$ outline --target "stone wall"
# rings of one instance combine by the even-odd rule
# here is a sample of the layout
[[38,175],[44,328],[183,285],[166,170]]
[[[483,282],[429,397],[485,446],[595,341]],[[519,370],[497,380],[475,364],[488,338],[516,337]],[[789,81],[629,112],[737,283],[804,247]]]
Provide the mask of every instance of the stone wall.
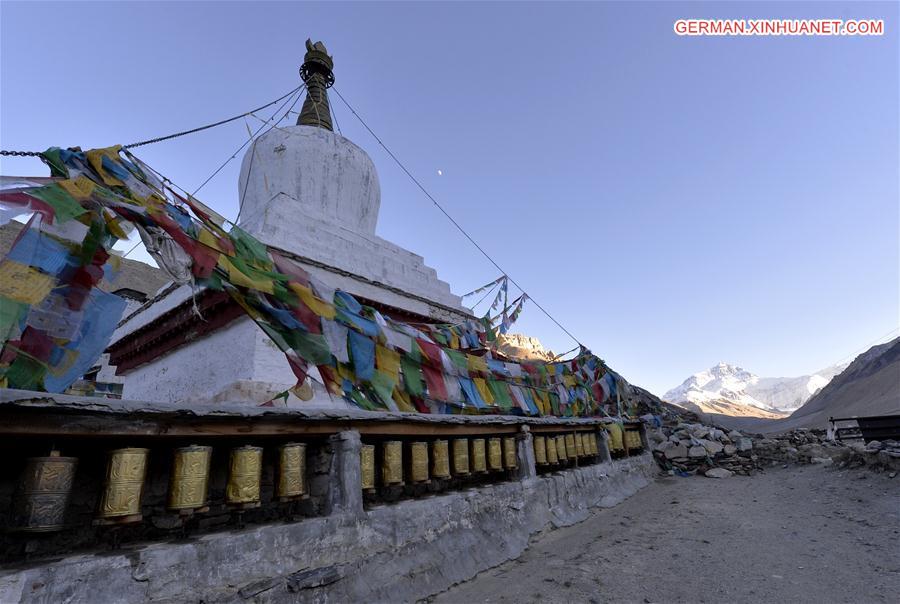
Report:
[[518,439],[518,479],[417,499],[365,507],[359,485],[359,434],[351,430],[332,436],[328,449],[332,457],[327,478],[317,490],[322,493],[321,511],[324,515],[290,523],[277,523],[205,535],[197,538],[21,565],[0,570],[0,602],[60,602],[65,601],[150,602],[194,601],[215,602],[279,602],[412,601],[443,590],[486,569],[521,555],[534,535],[548,528],[570,525],[586,519],[594,508],[616,505],[650,482],[655,468],[650,454],[611,461],[607,451],[601,451],[601,463],[544,474],[536,473],[530,435],[526,428]]

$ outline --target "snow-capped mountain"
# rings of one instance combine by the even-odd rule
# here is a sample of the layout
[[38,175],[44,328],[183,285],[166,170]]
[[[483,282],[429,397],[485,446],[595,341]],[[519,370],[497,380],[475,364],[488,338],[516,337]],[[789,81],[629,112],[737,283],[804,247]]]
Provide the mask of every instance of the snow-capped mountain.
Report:
[[730,403],[736,410],[747,407],[748,415],[760,415],[753,412],[753,408],[770,413],[787,413],[800,407],[810,398],[846,367],[846,364],[833,366],[814,374],[791,378],[762,378],[737,366],[726,363],[720,363],[708,370],[694,374],[679,386],[669,391],[663,396],[664,400],[677,404],[691,403],[702,408],[709,407],[713,404]]
[[664,400],[677,404],[682,403],[704,403],[722,400],[767,410],[772,410],[769,406],[754,397],[747,392],[747,388],[757,383],[760,379],[755,375],[739,367],[722,362],[708,370],[693,374],[679,386],[669,391],[663,396]]

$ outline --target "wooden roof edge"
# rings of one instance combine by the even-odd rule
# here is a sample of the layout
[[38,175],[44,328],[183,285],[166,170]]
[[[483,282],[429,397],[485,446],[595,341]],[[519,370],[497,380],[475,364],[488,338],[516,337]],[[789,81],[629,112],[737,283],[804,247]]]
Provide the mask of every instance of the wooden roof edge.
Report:
[[0,391],[0,415],[13,412],[76,414],[136,419],[198,420],[283,422],[287,424],[300,422],[351,423],[375,424],[380,423],[405,424],[438,427],[469,426],[496,426],[525,425],[531,428],[566,426],[572,427],[597,425],[610,422],[613,418],[591,417],[574,418],[556,417],[537,417],[510,415],[450,415],[379,411],[367,411],[356,409],[310,409],[261,407],[246,403],[224,403],[196,404],[151,402],[58,394],[30,391],[5,389]]

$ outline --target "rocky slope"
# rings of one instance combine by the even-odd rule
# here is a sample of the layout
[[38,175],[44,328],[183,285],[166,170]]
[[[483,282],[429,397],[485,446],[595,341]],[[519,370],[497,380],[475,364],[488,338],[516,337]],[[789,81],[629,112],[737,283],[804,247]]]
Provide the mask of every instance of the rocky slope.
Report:
[[696,402],[685,401],[677,404],[681,407],[699,414],[715,414],[733,417],[749,417],[773,419],[779,419],[787,416],[787,413],[774,410],[765,409],[754,406],[739,403],[722,398],[724,399],[719,399]]
[[851,417],[900,413],[900,337],[890,342],[875,346],[860,355],[842,372],[805,404],[788,418],[778,423],[783,425],[784,430],[802,427],[824,427],[829,417]]

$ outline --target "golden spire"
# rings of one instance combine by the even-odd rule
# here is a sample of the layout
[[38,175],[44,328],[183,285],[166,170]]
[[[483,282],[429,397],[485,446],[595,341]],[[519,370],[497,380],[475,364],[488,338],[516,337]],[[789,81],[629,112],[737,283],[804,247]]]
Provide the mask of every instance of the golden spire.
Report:
[[307,95],[296,125],[318,126],[333,132],[332,121],[327,93],[327,89],[333,85],[334,81],[332,57],[328,55],[324,44],[320,41],[313,44],[309,38],[306,42],[307,51],[300,71],[301,77],[307,86]]

